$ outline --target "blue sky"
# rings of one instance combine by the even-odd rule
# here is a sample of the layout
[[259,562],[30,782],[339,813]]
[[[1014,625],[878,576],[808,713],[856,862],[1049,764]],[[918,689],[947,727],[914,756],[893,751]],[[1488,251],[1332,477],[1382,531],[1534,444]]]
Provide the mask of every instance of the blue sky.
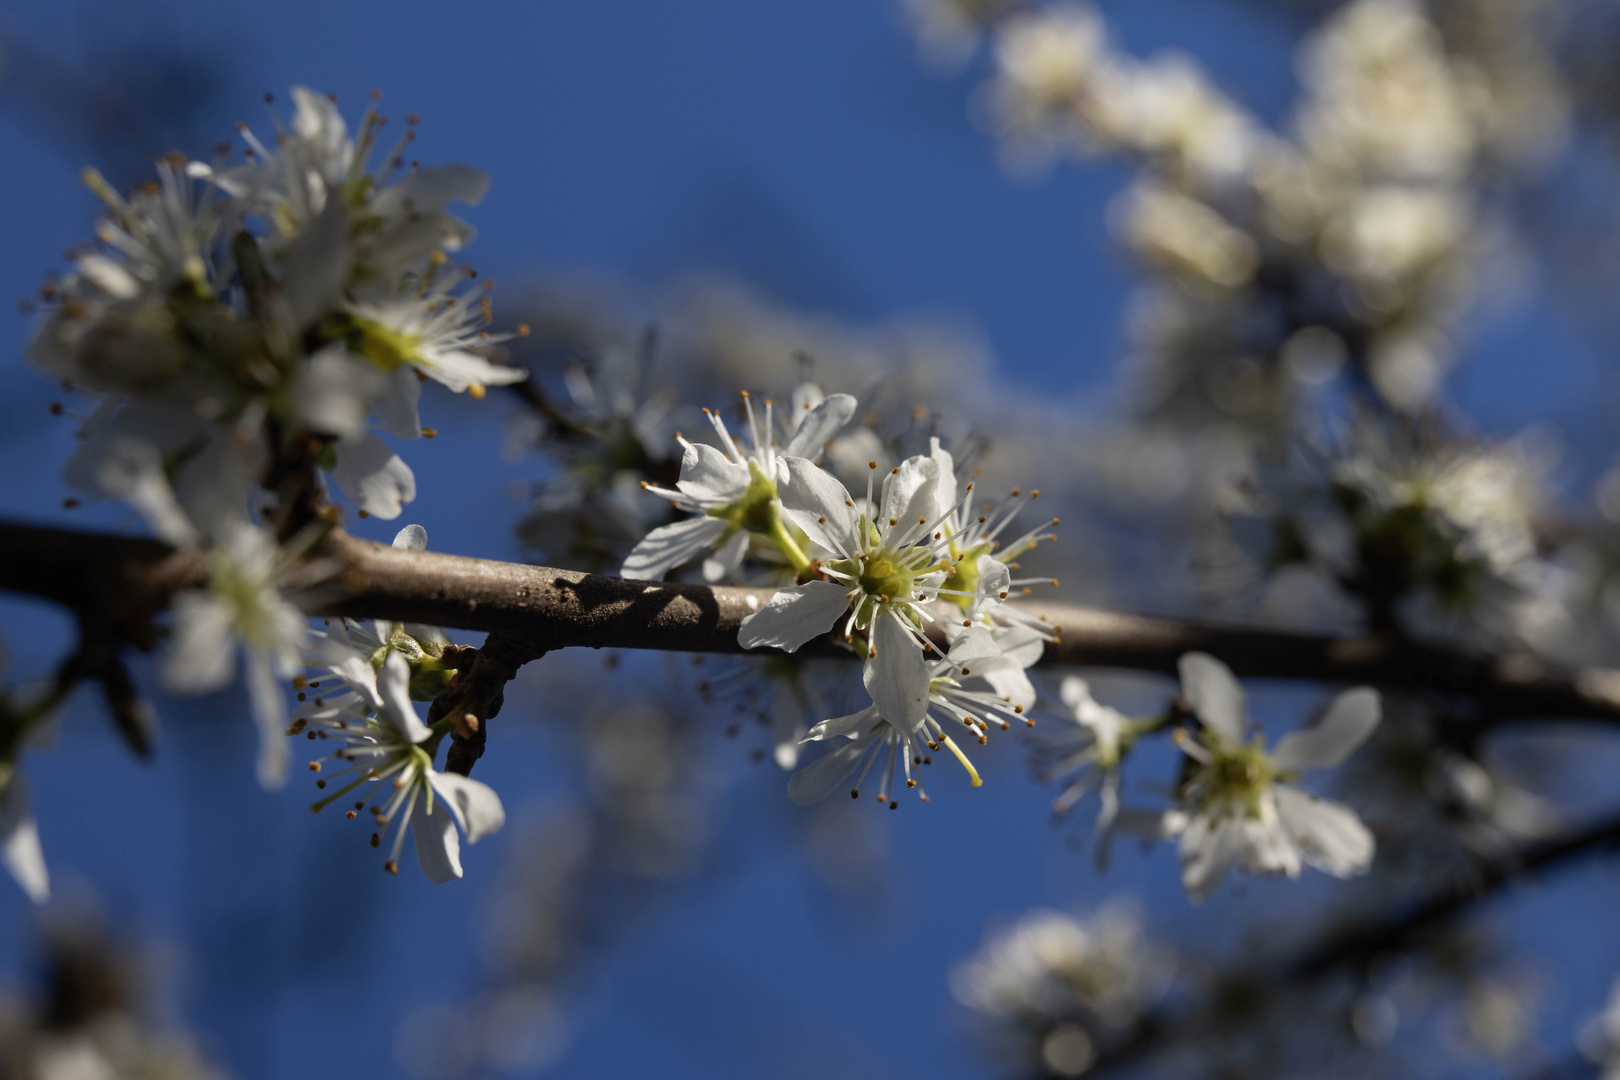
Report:
[[[1126,175],[1109,163],[1064,168],[1036,181],[1008,179],[967,117],[971,80],[937,78],[920,68],[895,8],[879,0],[420,2],[66,2],[0,4],[0,34],[89,82],[121,78],[108,56],[176,53],[198,59],[214,94],[197,108],[187,150],[201,152],[240,119],[264,127],[260,93],[303,82],[356,109],[374,86],[390,111],[420,115],[422,161],[470,161],[494,174],[470,261],[502,283],[558,273],[602,276],[650,289],[692,270],[727,270],[787,302],[857,321],[937,312],[981,327],[1006,379],[1055,396],[1094,392],[1109,383],[1124,348],[1122,317],[1132,275],[1104,228],[1105,203]],[[469,880],[437,889],[412,872],[384,881],[355,833],[308,813],[301,788],[267,796],[251,782],[252,730],[235,695],[159,704],[168,724],[155,763],[131,763],[90,701],[69,710],[57,752],[28,760],[56,879],[166,945],[177,1002],[235,1074],[252,1080],[397,1075],[396,1029],[414,1009],[463,996],[481,979],[479,921],[517,826],[540,817],[572,783],[552,759],[559,727],[581,719],[518,690],[478,774],[503,792],[515,826],[469,853]],[[1068,907],[1130,890],[1144,895],[1157,928],[1220,953],[1238,944],[1232,895],[1189,912],[1167,851],[1143,860],[1128,852],[1102,881],[1045,824],[1046,793],[1025,782],[1011,745],[992,757],[984,790],[946,783],[925,813],[909,807],[872,827],[887,853],[881,886],[867,902],[829,902],[797,850],[807,818],[782,799],[780,776],[746,766],[742,748],[715,740],[720,830],[710,870],[634,920],[578,995],[572,1045],[553,1075],[585,1078],[651,1068],[660,1076],[982,1077],[944,983],[948,966],[979,943],[986,920],[1040,904]],[[6,76],[17,54],[0,54],[0,296],[27,296],[87,231],[93,202],[75,178],[91,149]],[[1518,305],[1484,323],[1458,391],[1489,425],[1504,430],[1552,413],[1589,417],[1602,369],[1533,283]],[[1289,54],[1298,26],[1250,0],[1143,0],[1103,6],[1128,49],[1190,49],[1228,91],[1271,119],[1282,115],[1294,89]],[[437,396],[424,404],[447,437],[411,457],[424,494],[411,510],[438,550],[511,558],[517,509],[503,494],[530,466],[500,463],[493,415]],[[56,521],[70,431],[46,413],[52,389],[20,362],[29,320],[8,304],[0,312],[0,513]],[[46,670],[67,638],[59,614],[4,598],[0,618],[19,673]],[[16,891],[0,887],[0,976],[26,970],[31,916]],[[1545,893],[1578,917],[1618,884],[1610,871]],[[1610,975],[1600,957],[1567,970],[1576,999],[1594,999]],[[1287,895],[1313,905],[1332,895],[1323,881]],[[107,507],[71,520],[118,527],[121,515]],[[386,540],[393,528],[371,521],[357,531]],[[1273,904],[1282,895],[1268,882],[1249,893]],[[1294,706],[1312,699],[1280,688],[1275,701]]]

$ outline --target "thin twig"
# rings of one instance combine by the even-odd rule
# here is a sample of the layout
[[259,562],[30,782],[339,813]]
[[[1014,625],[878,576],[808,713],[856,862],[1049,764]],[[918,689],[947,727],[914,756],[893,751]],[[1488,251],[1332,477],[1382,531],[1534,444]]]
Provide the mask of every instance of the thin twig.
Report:
[[[1276,970],[1257,969],[1246,976],[1249,986],[1266,986],[1271,994],[1279,994],[1385,955],[1421,945],[1430,932],[1499,893],[1509,884],[1564,865],[1578,858],[1620,848],[1620,819],[1620,814],[1558,840],[1530,845],[1487,865],[1469,880],[1438,892],[1390,916],[1359,922],[1329,934],[1315,946]],[[1125,1067],[1169,1044],[1199,1040],[1206,1029],[1204,1014],[1176,1017],[1152,1012],[1098,1056],[1091,1075]]]

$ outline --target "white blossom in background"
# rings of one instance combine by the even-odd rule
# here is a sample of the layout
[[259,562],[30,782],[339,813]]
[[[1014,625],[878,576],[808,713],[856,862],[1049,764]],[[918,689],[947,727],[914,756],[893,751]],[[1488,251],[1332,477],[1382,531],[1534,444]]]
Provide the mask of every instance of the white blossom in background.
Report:
[[1019,0],[904,0],[903,7],[916,32],[920,51],[924,60],[945,69],[956,68],[966,63],[977,49],[986,28],[996,20],[1016,10]]
[[1140,919],[1130,908],[1115,902],[1086,919],[1050,910],[1034,910],[1009,927],[992,935],[974,956],[957,964],[949,976],[953,995],[985,1025],[989,1037],[1008,1052],[1027,1054],[1034,1048],[1040,1068],[1062,1077],[1080,1076],[1088,1070],[1111,1036],[1122,1034],[1163,995],[1176,966],[1173,952],[1145,937]]
[[1112,832],[1120,811],[1121,765],[1138,736],[1148,727],[1095,700],[1086,679],[1067,675],[1061,683],[1060,697],[1068,712],[1056,729],[1043,731],[1035,756],[1035,775],[1040,782],[1066,781],[1067,786],[1053,802],[1054,815],[1064,816],[1093,789],[1098,793],[1100,805],[1094,828],[1094,859],[1099,869],[1107,866]]
[[752,542],[771,544],[799,570],[809,562],[782,520],[777,486],[788,478],[784,458],[818,459],[827,443],[853,416],[857,401],[847,393],[823,397],[818,388],[806,384],[794,393],[794,407],[787,410],[788,443],[778,450],[773,402],[767,400],[760,416],[747,392],[742,395],[750,443],[745,451],[734,439],[717,411],[704,410],[720,441],[719,449],[678,437],[684,451],[676,491],[642,481],[642,488],[667,500],[693,517],[652,530],[632,550],[620,570],[625,579],[660,580],[670,570],[710,551],[702,566],[704,580],[718,583],[737,573]]
[[1577,1044],[1582,1055],[1600,1067],[1600,1080],[1620,1080],[1620,980],[1616,980],[1602,1011],[1586,1020],[1579,1030]]
[[1364,742],[1380,721],[1380,702],[1376,691],[1360,687],[1337,695],[1314,726],[1285,735],[1268,754],[1260,736],[1249,739],[1245,693],[1226,665],[1203,653],[1188,653],[1179,661],[1183,694],[1201,726],[1200,735],[1177,740],[1195,766],[1182,788],[1180,806],[1165,813],[1162,826],[1165,835],[1178,837],[1183,883],[1195,901],[1210,895],[1234,865],[1250,873],[1295,876],[1308,864],[1339,878],[1366,872],[1374,855],[1374,838],[1349,807],[1302,792],[1292,782],[1302,770],[1335,767]]

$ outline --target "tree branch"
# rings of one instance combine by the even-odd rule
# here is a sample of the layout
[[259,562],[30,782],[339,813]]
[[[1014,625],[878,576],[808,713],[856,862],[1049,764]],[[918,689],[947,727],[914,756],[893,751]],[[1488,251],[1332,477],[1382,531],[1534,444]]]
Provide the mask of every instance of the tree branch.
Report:
[[[431,552],[402,551],[335,532],[317,550],[329,572],[297,598],[310,614],[408,621],[503,635],[540,652],[580,646],[740,654],[737,632],[742,620],[765,604],[774,590],[635,582],[605,576]],[[1179,656],[1198,649],[1224,660],[1239,676],[1360,684],[1471,697],[1490,718],[1521,716],[1620,721],[1620,671],[1588,668],[1571,675],[1530,656],[1482,657],[1381,637],[1344,638],[1136,616],[1062,603],[1019,602],[1023,610],[1043,616],[1062,632],[1046,649],[1042,664],[1108,667],[1174,674]],[[150,618],[176,592],[204,584],[207,569],[201,555],[176,551],[153,541],[0,522],[0,589],[53,600],[118,631],[126,639],[141,645]],[[804,652],[835,654],[831,641],[806,645]]]
[[[1495,894],[1509,884],[1586,856],[1620,848],[1620,816],[1616,816],[1555,841],[1526,846],[1512,855],[1489,864],[1473,879],[1436,893],[1390,917],[1357,922],[1327,936],[1313,948],[1280,969],[1253,971],[1246,976],[1252,984],[1266,987],[1273,993],[1308,983],[1354,965],[1366,963],[1380,955],[1414,947],[1431,930]],[[1195,1041],[1203,1037],[1203,1014],[1174,1018],[1154,1013],[1141,1018],[1129,1032],[1099,1055],[1091,1071],[1101,1073],[1125,1067],[1171,1042]]]

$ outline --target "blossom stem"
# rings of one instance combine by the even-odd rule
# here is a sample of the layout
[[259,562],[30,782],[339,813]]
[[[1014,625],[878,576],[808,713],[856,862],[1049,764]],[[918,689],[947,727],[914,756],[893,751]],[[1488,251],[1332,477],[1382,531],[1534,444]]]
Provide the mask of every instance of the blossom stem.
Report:
[[789,561],[796,573],[802,574],[810,569],[811,560],[800,548],[788,531],[779,514],[773,516],[771,529],[768,535]]

